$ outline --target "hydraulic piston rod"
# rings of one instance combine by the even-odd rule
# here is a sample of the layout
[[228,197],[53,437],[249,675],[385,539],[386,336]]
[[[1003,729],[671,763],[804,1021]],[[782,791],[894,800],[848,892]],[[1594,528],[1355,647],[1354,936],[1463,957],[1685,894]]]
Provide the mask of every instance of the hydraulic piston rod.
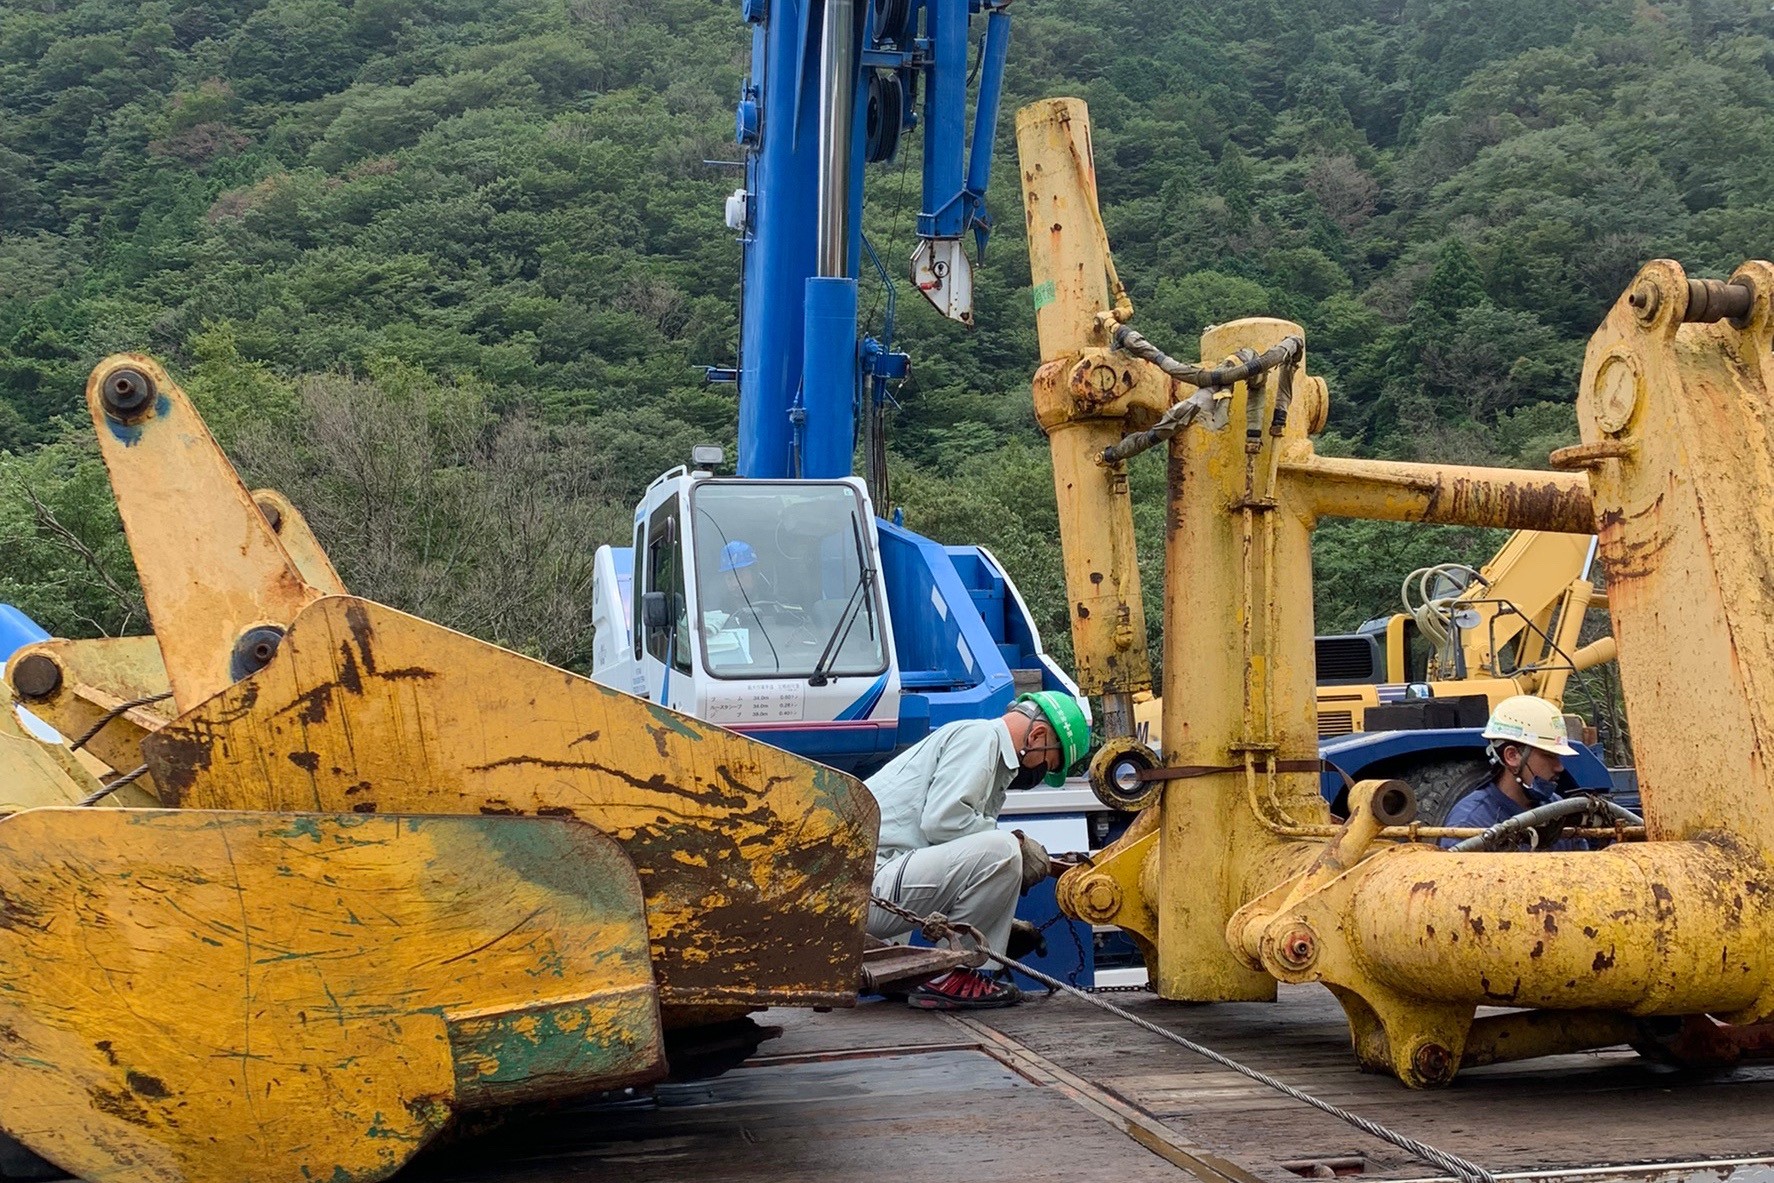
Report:
[[817,274],[821,277],[843,277],[847,275],[850,207],[851,139],[855,109],[856,22],[854,0],[825,0],[820,75],[819,150],[817,233]]

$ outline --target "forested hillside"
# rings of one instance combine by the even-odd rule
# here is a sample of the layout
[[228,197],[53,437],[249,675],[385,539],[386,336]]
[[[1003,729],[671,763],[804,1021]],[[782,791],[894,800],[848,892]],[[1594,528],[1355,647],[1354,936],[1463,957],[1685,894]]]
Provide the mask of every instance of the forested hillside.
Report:
[[[750,39],[730,0],[7,0],[0,26],[0,595],[69,635],[142,628],[130,571],[80,404],[85,374],[101,355],[124,348],[153,352],[193,391],[250,479],[280,485],[308,510],[354,589],[563,662],[584,662],[591,546],[620,533],[640,487],[699,441],[733,442],[732,388],[704,386],[700,366],[734,362],[739,251],[720,215],[733,185],[731,119]],[[1091,103],[1106,223],[1144,332],[1182,354],[1206,324],[1257,312],[1300,320],[1334,397],[1330,451],[1533,463],[1575,435],[1569,406],[1585,337],[1642,260],[1668,255],[1711,275],[1774,249],[1774,12],[1745,0],[1021,0],[1016,21],[992,203],[999,229],[978,276],[980,328],[970,333],[937,320],[901,285],[900,338],[915,360],[891,424],[895,494],[910,524],[946,541],[984,541],[1008,563],[1065,651],[1051,476],[1026,395],[1036,355],[1014,171],[1013,110],[1029,99],[1073,92]],[[1483,558],[1492,540],[1339,524],[1320,537],[1319,623],[1336,628],[1388,609],[1404,571],[1427,558]],[[884,259],[906,258],[917,196],[916,137],[894,164],[874,167],[865,223]],[[1150,586],[1156,590],[1159,472],[1139,469]],[[864,304],[878,320],[883,294],[865,282]]]

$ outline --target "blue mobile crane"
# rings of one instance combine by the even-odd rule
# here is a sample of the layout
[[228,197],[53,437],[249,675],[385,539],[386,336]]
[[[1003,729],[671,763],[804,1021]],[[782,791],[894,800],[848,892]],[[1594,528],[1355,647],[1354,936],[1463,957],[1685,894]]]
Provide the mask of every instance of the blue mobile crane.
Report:
[[985,201],[1010,30],[1007,0],[742,0],[741,13],[752,28],[752,61],[737,107],[736,137],[744,152],[745,184],[726,201],[726,220],[743,245],[740,364],[709,375],[738,385],[737,474],[717,476],[718,450],[707,449],[653,481],[634,514],[632,544],[600,548],[596,560],[594,678],[845,769],[866,773],[946,721],[1000,714],[1018,691],[1077,688],[1047,654],[1024,601],[1000,563],[982,546],[944,546],[877,516],[868,483],[852,474],[861,404],[877,405],[910,363],[891,343],[891,316],[880,338],[860,333],[858,290],[864,265],[892,286],[861,226],[865,168],[894,159],[906,131],[923,128],[922,191],[911,282],[946,318],[972,324],[972,267],[963,239],[982,252],[992,229]]

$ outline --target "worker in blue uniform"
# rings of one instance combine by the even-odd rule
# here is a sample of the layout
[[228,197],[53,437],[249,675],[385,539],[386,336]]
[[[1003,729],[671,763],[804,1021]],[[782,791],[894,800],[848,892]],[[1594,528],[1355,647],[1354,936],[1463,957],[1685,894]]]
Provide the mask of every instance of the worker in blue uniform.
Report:
[[755,549],[745,540],[737,539],[727,542],[720,553],[717,578],[704,583],[705,592],[712,601],[704,606],[704,611],[719,611],[729,618],[755,616],[757,603],[774,601],[778,598],[760,569]]
[[[979,929],[990,951],[1004,954],[1009,943],[1018,894],[1051,875],[1053,863],[1038,841],[996,825],[1008,792],[1045,782],[1057,786],[1088,748],[1089,722],[1080,699],[1064,692],[1042,691],[1021,696],[1002,717],[949,723],[898,756],[866,782],[879,803],[881,820],[872,893],[923,916],[936,912]],[[1021,1000],[1017,988],[970,969],[959,969],[917,988],[907,999],[916,1008],[950,1010],[1009,1006]],[[909,933],[910,921],[871,905],[867,932],[884,940]]]
[[[1570,745],[1562,713],[1554,703],[1536,696],[1518,695],[1503,700],[1496,707],[1481,735],[1488,740],[1489,773],[1453,806],[1444,823],[1448,827],[1485,829],[1532,808],[1558,801],[1570,781],[1561,758],[1577,754]],[[1587,849],[1587,842],[1575,838],[1560,840],[1548,848],[1560,850]],[[1452,847],[1459,839],[1442,839],[1441,846]]]

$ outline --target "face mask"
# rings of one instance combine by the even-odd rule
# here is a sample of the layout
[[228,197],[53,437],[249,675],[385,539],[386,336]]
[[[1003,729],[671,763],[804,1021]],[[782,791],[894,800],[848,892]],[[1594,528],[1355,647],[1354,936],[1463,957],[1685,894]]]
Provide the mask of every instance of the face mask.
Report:
[[1018,791],[1030,789],[1042,783],[1047,771],[1041,767],[1036,767],[1019,767],[1015,775],[1007,787],[1007,791]]
[[1561,783],[1559,779],[1534,775],[1530,777],[1526,775],[1529,771],[1524,765],[1513,773],[1524,794],[1536,805],[1550,803],[1559,799],[1561,795]]
[[1559,790],[1560,786],[1558,780],[1535,776],[1530,783],[1524,784],[1524,791],[1531,799],[1544,803],[1549,803],[1558,799],[1560,795]]

